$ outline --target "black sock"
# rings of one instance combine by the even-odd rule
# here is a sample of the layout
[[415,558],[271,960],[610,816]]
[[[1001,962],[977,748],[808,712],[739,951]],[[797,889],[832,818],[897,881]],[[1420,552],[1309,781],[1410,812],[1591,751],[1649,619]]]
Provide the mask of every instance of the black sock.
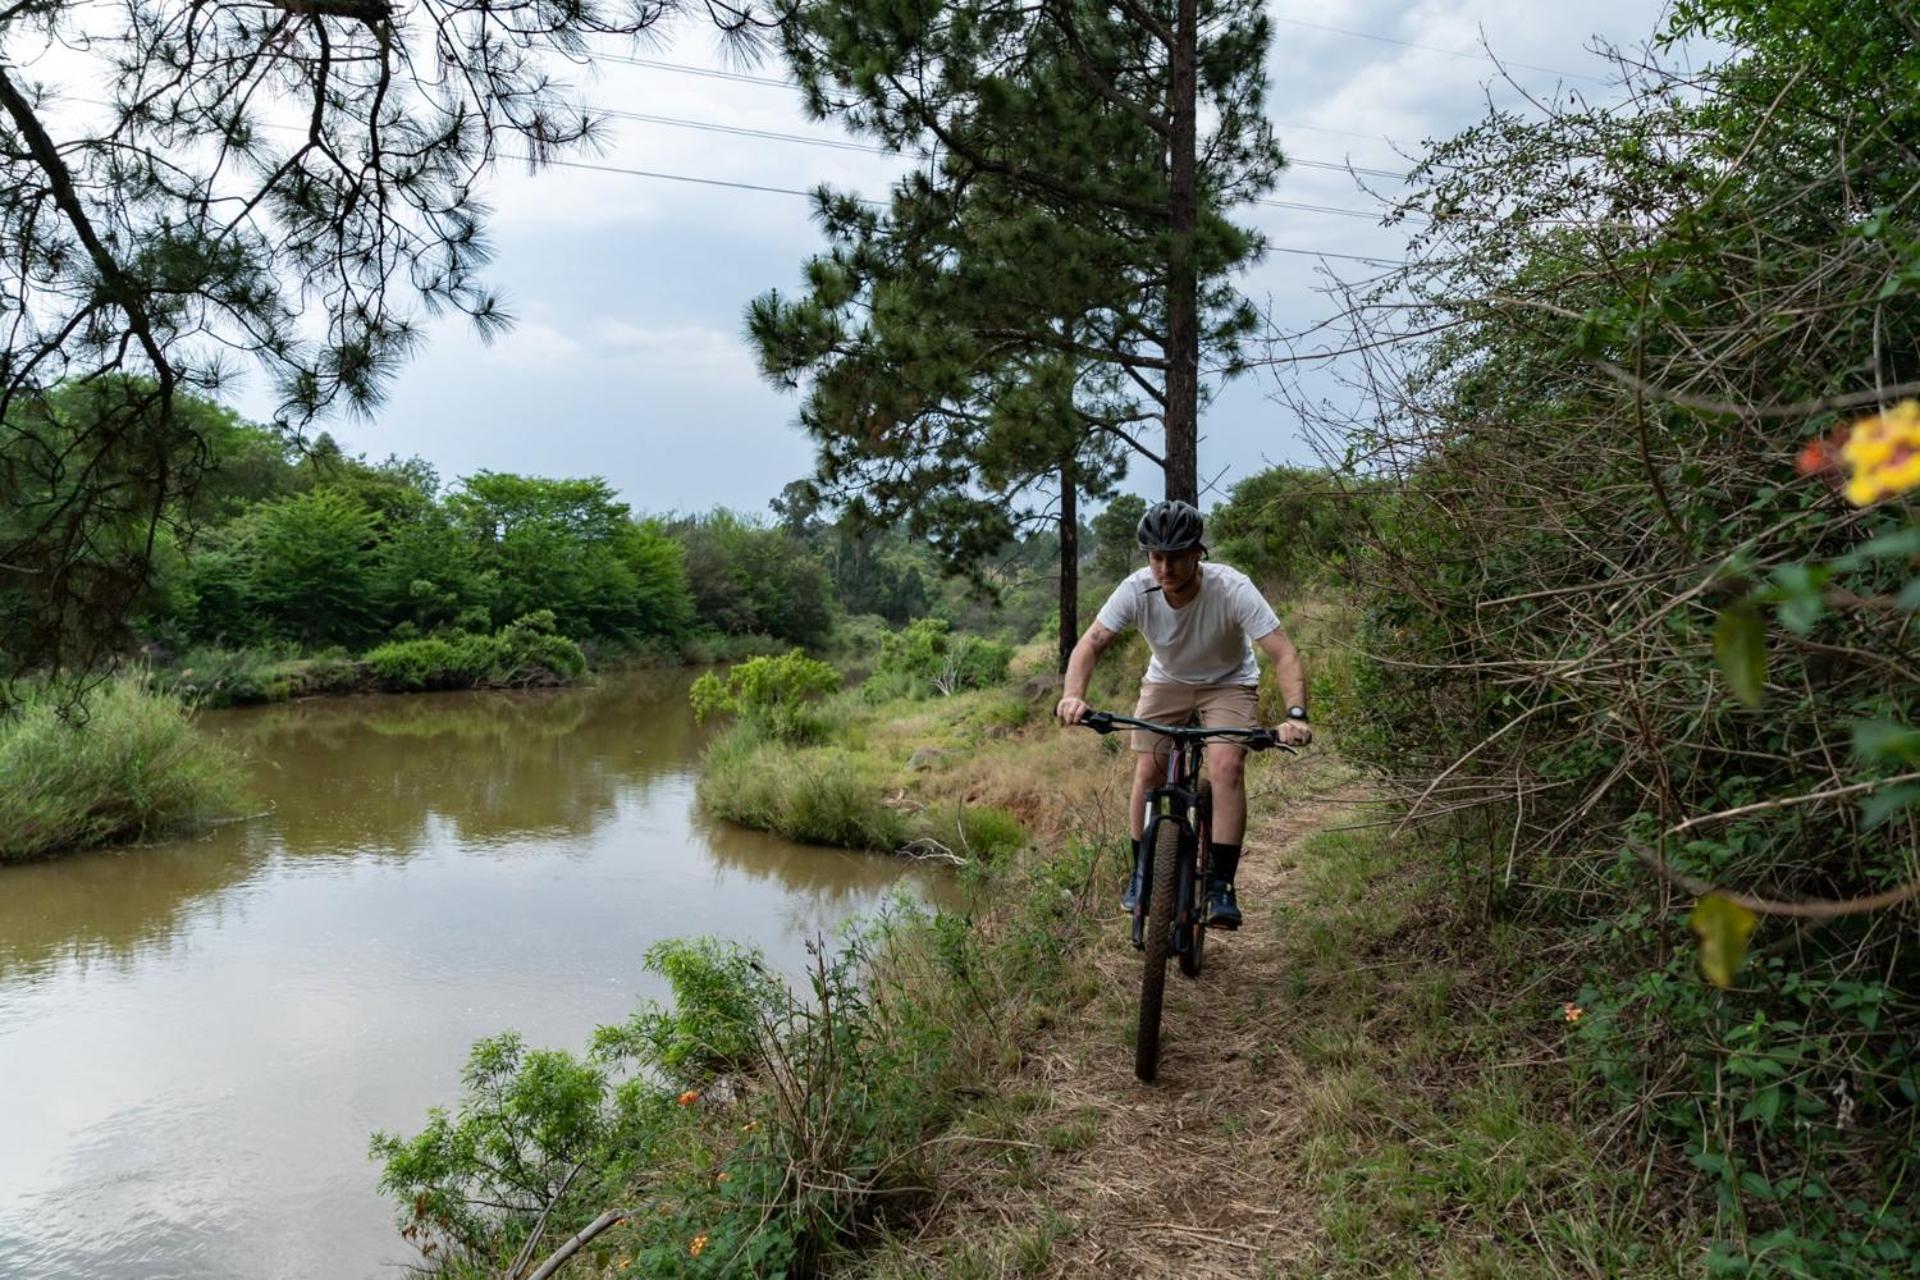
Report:
[[1226,844],[1209,841],[1209,853],[1210,877],[1231,884],[1234,880],[1242,849],[1241,844]]
[[1141,870],[1142,842],[1140,838],[1135,838],[1131,842],[1133,860],[1132,865],[1133,872],[1137,873]]

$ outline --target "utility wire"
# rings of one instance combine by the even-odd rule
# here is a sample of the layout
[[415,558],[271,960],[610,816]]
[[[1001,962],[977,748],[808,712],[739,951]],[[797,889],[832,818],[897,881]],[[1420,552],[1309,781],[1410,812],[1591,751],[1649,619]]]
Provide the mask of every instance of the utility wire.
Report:
[[[590,113],[637,122],[835,149],[886,155],[898,155],[902,153],[886,146],[812,135],[797,134],[602,107],[590,108]],[[1348,165],[1343,163],[1289,156],[1286,166],[1310,168],[1404,181],[1406,174],[1391,170]]]
[[[775,194],[783,194],[812,199],[816,193],[808,190],[742,182],[583,161],[549,158],[542,163],[548,165],[596,172]],[[1267,245],[1269,251],[1291,255],[1354,261],[1383,266],[1405,266],[1403,261],[1361,255],[1274,245]],[[886,202],[856,195],[857,202],[883,208]],[[526,156],[505,156],[506,159],[527,160]]]
[[1483,51],[1464,51],[1292,18],[1271,17],[1272,21],[1295,27],[1441,54],[1461,59],[1482,60],[1492,63],[1555,75],[1564,78],[1606,83],[1605,77],[1569,71],[1540,65],[1502,59]]
[[[792,90],[799,87],[789,80],[647,58],[595,51],[586,56],[591,60],[604,61],[663,71]],[[1274,120],[1273,124],[1281,128],[1323,133],[1393,146],[1397,145],[1391,137],[1304,123]]]

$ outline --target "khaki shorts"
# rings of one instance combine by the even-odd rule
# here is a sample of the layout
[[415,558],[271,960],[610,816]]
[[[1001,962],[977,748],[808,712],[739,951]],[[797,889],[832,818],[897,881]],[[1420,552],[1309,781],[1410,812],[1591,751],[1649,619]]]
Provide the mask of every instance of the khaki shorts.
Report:
[[[1143,683],[1133,718],[1179,726],[1195,720],[1203,727],[1257,727],[1257,686],[1230,684],[1197,685],[1165,682]],[[1132,750],[1142,753],[1164,753],[1170,740],[1163,735],[1136,729],[1132,731]]]

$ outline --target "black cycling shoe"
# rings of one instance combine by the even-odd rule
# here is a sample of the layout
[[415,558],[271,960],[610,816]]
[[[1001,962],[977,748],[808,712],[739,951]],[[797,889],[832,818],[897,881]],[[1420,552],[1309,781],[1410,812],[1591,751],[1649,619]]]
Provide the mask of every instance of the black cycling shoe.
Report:
[[1206,923],[1208,927],[1231,931],[1237,930],[1242,922],[1242,916],[1237,904],[1233,887],[1230,883],[1215,879],[1208,883]]
[[1142,870],[1136,867],[1130,877],[1129,884],[1122,897],[1121,904],[1124,913],[1132,915],[1137,909],[1144,887]]

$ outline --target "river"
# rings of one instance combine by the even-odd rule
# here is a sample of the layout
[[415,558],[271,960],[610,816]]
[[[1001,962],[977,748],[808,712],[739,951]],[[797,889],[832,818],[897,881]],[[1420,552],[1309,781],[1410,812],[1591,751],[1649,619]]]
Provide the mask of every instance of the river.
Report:
[[399,1237],[365,1147],[373,1129],[417,1132],[430,1105],[454,1103],[467,1050],[475,1039],[512,1027],[534,1044],[580,1048],[595,1025],[617,1021],[665,988],[641,969],[644,952],[658,939],[707,933],[756,945],[787,972],[799,970],[807,939],[878,905],[899,885],[924,900],[952,892],[941,873],[877,856],[813,848],[704,821],[692,802],[696,762],[705,736],[686,711],[686,672],[637,672],[561,692],[340,699],[208,714],[202,725],[246,750],[264,816],[175,842],[0,868],[0,1277],[40,1280],[323,1280],[394,1275],[414,1255]]

